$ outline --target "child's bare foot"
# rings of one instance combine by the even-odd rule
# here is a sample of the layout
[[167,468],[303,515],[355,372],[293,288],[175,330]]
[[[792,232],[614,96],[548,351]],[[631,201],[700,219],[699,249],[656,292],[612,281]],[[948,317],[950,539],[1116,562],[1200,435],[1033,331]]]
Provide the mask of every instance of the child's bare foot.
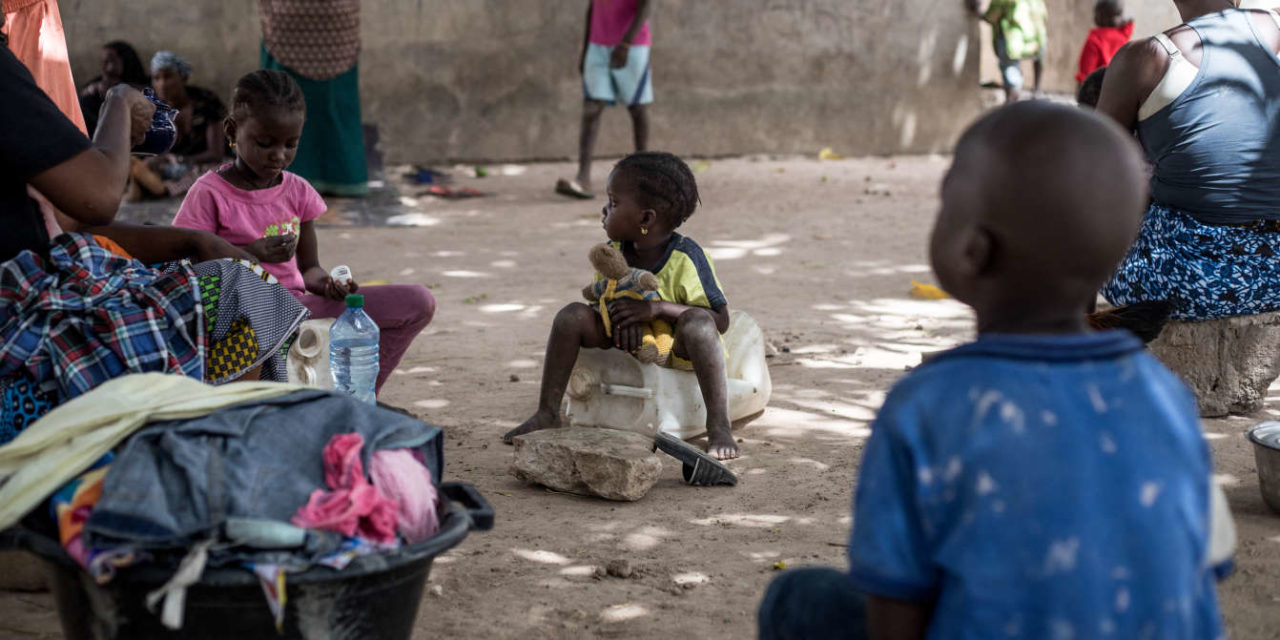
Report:
[[513,444],[512,439],[517,436],[523,435],[544,429],[555,428],[558,426],[558,419],[555,413],[540,410],[519,426],[503,435],[503,440],[504,444]]
[[736,443],[728,426],[717,428],[708,428],[708,442],[707,453],[718,460],[734,459],[739,457],[740,450]]

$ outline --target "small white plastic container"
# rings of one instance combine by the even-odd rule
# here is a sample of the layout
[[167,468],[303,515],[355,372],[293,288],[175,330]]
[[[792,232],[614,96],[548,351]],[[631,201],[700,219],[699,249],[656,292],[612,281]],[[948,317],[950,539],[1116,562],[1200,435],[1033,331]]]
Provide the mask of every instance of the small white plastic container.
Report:
[[[695,373],[641,363],[632,356],[616,349],[583,349],[580,354],[566,391],[569,399],[566,414],[570,425],[576,427],[607,427],[654,436],[661,430],[686,440],[706,432],[706,409]],[[741,311],[731,311],[730,327],[724,336],[727,357],[729,419],[733,422],[762,412],[771,396],[772,384],[765,357],[763,333],[751,316]]]
[[352,272],[349,266],[345,265],[338,265],[333,268],[330,273],[331,279],[339,283],[343,283],[344,284],[353,280]]

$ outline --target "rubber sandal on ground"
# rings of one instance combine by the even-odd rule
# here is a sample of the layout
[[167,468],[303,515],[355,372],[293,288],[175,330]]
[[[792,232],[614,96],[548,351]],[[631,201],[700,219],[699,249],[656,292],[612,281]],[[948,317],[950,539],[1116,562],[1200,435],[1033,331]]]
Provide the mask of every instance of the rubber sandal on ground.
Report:
[[437,170],[419,166],[415,166],[411,172],[403,174],[403,177],[418,184],[447,184],[453,180],[450,174]]
[[728,467],[705,452],[669,433],[660,433],[655,439],[655,448],[675,458],[683,463],[682,473],[686,483],[695,486],[737,485],[738,478]]
[[592,199],[596,196],[591,192],[585,189],[575,180],[559,179],[556,184],[555,192],[559,194],[578,199]]

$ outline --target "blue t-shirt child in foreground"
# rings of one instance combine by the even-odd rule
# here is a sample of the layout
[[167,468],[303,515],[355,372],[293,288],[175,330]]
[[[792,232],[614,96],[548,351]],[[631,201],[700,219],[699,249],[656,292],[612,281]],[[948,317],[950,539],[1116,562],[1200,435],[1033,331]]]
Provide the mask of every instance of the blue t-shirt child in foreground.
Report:
[[896,384],[876,419],[862,462],[856,493],[848,575],[825,569],[800,570],[775,581],[761,606],[761,637],[984,638],[1214,638],[1222,635],[1214,574],[1227,557],[1210,558],[1211,462],[1191,393],[1127,331],[1090,333],[1085,322],[1087,305],[1129,246],[1138,228],[1145,200],[1141,159],[1131,140],[1113,124],[1082,110],[1027,101],[995,112],[976,123],[963,137],[942,188],[942,205],[930,243],[933,268],[944,289],[977,311],[978,340],[938,355]]

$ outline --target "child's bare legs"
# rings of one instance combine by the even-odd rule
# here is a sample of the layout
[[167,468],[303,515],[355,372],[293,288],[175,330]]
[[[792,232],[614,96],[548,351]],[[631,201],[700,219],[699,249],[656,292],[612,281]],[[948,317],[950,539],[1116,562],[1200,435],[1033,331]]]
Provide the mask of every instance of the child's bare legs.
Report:
[[702,392],[707,411],[708,453],[719,461],[739,457],[739,449],[732,435],[727,403],[727,373],[722,343],[712,313],[702,309],[690,309],[680,315],[674,328],[676,349],[678,355],[691,361]]
[[547,347],[537,411],[521,425],[503,435],[503,441],[508,444],[517,436],[557,426],[562,399],[580,348],[608,348],[612,346],[598,314],[590,307],[582,303],[571,303],[562,309],[555,318]]
[[576,180],[584,189],[591,190],[590,178],[594,147],[597,137],[602,114],[607,103],[598,100],[586,99],[583,105],[579,150],[579,169]]
[[628,110],[632,120],[635,151],[639,152],[648,150],[649,126],[649,119],[647,111],[647,105],[638,104],[630,106]]

